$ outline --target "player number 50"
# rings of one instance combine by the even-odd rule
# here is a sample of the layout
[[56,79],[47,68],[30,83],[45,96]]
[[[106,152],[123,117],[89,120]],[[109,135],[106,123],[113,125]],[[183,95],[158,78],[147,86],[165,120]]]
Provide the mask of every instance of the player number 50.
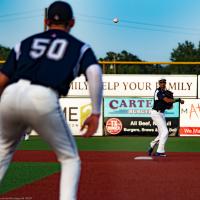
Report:
[[53,40],[53,41],[48,48],[48,46],[50,42],[50,39],[46,39],[38,38],[34,40],[31,48],[30,55],[33,59],[37,59],[41,57],[46,53],[47,58],[54,60],[58,60],[62,59],[66,50],[68,44],[67,40],[63,39],[57,39]]

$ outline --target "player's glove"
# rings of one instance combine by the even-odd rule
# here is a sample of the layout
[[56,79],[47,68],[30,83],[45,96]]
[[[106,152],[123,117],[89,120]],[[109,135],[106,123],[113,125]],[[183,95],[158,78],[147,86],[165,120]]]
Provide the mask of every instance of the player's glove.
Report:
[[165,91],[165,95],[168,99],[169,98],[173,99],[174,97],[173,96],[173,92],[172,92],[168,90]]
[[98,127],[100,114],[91,114],[84,122],[81,128],[81,130],[82,132],[85,128],[86,130],[86,131],[83,135],[83,137],[90,137],[96,133]]
[[[165,93],[165,95],[167,98],[174,99],[173,94],[174,93],[168,90],[166,90]],[[170,103],[166,103],[166,109],[172,109],[173,108],[173,104],[171,101]]]

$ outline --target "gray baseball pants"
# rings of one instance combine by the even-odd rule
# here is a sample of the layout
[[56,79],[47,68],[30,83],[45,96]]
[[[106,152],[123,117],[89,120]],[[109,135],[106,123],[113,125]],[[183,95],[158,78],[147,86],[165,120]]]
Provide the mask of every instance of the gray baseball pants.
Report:
[[165,145],[168,138],[168,131],[166,123],[166,119],[165,118],[164,113],[161,113],[155,110],[152,110],[151,113],[151,117],[154,122],[157,126],[158,130],[158,135],[150,144],[150,146],[153,148],[157,143],[158,145],[158,147],[157,152],[162,153],[166,152],[165,151]]

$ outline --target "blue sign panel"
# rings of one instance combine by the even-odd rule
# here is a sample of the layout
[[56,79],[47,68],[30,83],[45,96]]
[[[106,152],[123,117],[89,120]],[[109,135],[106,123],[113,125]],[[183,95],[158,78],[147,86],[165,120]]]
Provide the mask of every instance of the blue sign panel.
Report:
[[[104,98],[104,117],[142,117],[142,118],[146,117],[150,117],[150,113],[152,109],[153,103],[153,98]],[[179,105],[178,103],[174,103],[172,109],[168,110],[165,111],[165,116],[174,118],[179,117]]]

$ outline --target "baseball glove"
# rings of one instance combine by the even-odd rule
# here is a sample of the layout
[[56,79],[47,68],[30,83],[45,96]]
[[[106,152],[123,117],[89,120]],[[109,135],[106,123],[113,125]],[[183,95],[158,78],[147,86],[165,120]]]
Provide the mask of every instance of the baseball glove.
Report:
[[173,99],[174,97],[173,96],[173,92],[172,92],[168,90],[165,91],[165,95],[168,99],[169,98]]
[[[167,98],[174,99],[173,94],[174,93],[168,90],[166,90],[165,93],[165,95]],[[173,103],[166,103],[166,109],[171,109],[173,107]]]

